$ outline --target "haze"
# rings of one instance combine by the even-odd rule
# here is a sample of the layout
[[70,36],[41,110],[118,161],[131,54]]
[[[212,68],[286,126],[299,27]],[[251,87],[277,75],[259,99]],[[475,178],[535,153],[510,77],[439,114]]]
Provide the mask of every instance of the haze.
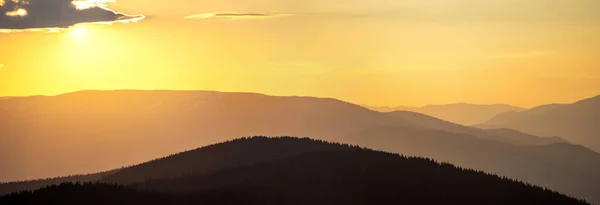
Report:
[[[0,96],[52,95],[87,89],[146,89],[243,91],[280,95],[294,95],[332,97],[359,104],[379,106],[418,106],[464,102],[480,104],[509,104],[526,108],[548,103],[569,103],[600,94],[600,64],[597,60],[600,43],[600,3],[595,0],[539,0],[521,1],[511,0],[473,1],[469,0],[349,1],[248,1],[157,1],[119,0],[107,5],[114,10],[133,15],[146,15],[145,19],[132,23],[116,23],[112,25],[80,24],[61,32],[13,32],[0,34]],[[224,15],[211,18],[185,18],[200,15],[224,14],[239,14],[235,17]],[[264,18],[248,18],[249,14],[259,14]]]

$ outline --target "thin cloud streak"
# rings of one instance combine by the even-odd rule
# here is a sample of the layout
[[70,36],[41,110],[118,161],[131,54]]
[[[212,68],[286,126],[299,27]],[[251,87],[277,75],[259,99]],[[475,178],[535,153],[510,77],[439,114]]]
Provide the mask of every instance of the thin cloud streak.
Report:
[[229,12],[221,12],[219,13],[206,13],[194,15],[187,16],[184,18],[189,19],[217,19],[238,20],[259,19],[275,18],[280,17],[291,16],[294,14],[281,14],[259,13],[251,13]]

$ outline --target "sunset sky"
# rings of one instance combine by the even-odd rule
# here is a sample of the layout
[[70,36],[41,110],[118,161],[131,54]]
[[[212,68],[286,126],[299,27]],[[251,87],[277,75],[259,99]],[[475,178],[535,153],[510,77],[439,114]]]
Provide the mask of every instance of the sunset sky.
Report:
[[[48,26],[35,19],[53,14],[52,8],[42,11],[23,6],[23,11],[9,5],[20,5],[17,0],[0,0],[0,96],[51,95],[86,89],[148,89],[205,90],[255,92],[276,95],[294,95],[332,97],[359,104],[416,106],[464,102],[485,104],[504,103],[527,107],[550,103],[567,103],[600,94],[600,1],[596,0],[358,0],[191,0],[168,1],[148,0],[119,0],[108,4],[78,1],[83,7],[98,8],[93,15],[112,18],[113,24],[77,24],[67,29],[30,29]],[[87,18],[84,22],[105,20],[84,13],[64,18],[76,24],[79,18]],[[32,5],[45,0],[30,0]]]

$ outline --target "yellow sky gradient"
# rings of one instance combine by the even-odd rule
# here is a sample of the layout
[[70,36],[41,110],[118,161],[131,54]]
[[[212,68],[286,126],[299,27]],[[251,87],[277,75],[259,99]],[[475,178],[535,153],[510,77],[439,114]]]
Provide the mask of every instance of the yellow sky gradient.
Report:
[[[163,1],[119,0],[110,7],[129,14],[145,14],[148,18],[138,22],[107,25],[78,25],[71,29],[56,33],[34,32],[0,33],[0,96],[49,95],[85,89],[149,89],[204,90],[256,92],[276,95],[295,95],[332,97],[360,104],[414,106],[463,102],[486,104],[504,103],[527,107],[550,103],[571,102],[600,94],[600,0],[532,0],[528,1],[506,0],[475,1],[465,0],[444,1],[440,0],[407,1],[387,0],[365,1],[270,0],[252,1]],[[272,18],[224,19],[190,19],[185,16],[218,12],[278,14]]]

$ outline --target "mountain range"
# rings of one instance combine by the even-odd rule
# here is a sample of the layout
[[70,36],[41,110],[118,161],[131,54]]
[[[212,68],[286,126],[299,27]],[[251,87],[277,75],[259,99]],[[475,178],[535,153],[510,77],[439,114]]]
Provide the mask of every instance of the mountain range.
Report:
[[116,205],[191,204],[309,204],[421,204],[538,204],[542,205],[562,204],[584,204],[588,203],[549,190],[477,171],[459,168],[447,163],[438,163],[429,159],[409,157],[336,143],[288,137],[273,138],[255,137],[240,139],[208,146],[105,173],[93,183],[67,183],[46,187],[38,190],[11,194],[0,198],[0,204],[6,205],[21,204]]
[[[396,112],[382,113],[335,99],[306,97],[279,97],[248,93],[226,93],[207,91],[126,91],[84,91],[53,96],[19,97],[0,101],[0,167],[11,167],[11,169],[0,169],[0,181],[11,181],[98,172],[140,163],[152,159],[201,146],[229,140],[242,136],[300,136],[357,145],[403,155],[425,157],[471,169],[480,170],[554,190],[595,203],[600,203],[600,175],[600,154],[579,145],[573,145],[558,137],[540,137],[508,129],[485,130],[456,124],[413,112]],[[58,178],[51,182],[47,180],[0,184],[0,190],[7,192],[17,191],[23,188],[32,189],[45,185],[73,181],[69,178]],[[140,182],[131,176],[125,178]]]
[[416,112],[451,122],[458,124],[469,126],[483,123],[489,120],[499,114],[507,112],[524,110],[524,108],[503,104],[485,105],[462,103],[455,104],[435,105],[429,105],[421,107],[417,107],[399,106],[395,107],[375,106],[365,106],[374,110],[383,112],[406,111]]
[[573,143],[582,145],[590,148],[600,153],[600,96],[598,96],[569,104],[555,104],[539,106],[528,110],[517,112],[509,112],[499,115],[484,123],[476,126],[483,128],[507,128],[517,130],[523,132],[540,136],[559,136]]

